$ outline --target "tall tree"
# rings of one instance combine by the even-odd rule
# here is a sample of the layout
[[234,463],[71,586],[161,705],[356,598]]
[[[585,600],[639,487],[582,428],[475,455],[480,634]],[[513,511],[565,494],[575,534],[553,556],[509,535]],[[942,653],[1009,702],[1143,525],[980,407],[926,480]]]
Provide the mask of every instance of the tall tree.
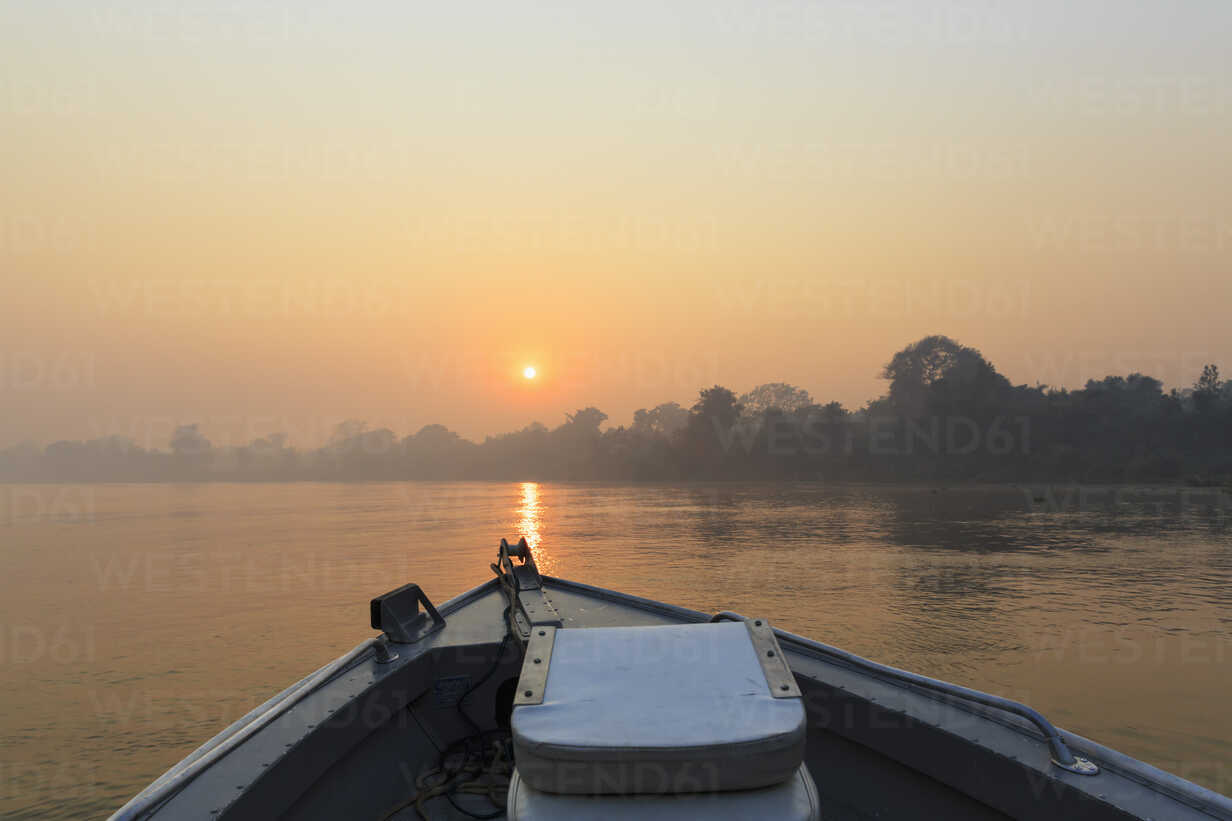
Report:
[[708,426],[712,424],[724,429],[729,428],[737,422],[742,413],[743,408],[732,391],[717,385],[711,388],[700,391],[699,398],[692,408],[693,417],[703,420],[704,425]]
[[1010,387],[1010,383],[993,368],[976,349],[962,345],[946,336],[932,334],[900,350],[883,369],[881,377],[890,381],[889,397],[892,404],[901,414],[916,415],[924,412],[933,398],[941,399],[946,404],[986,402]]
[[208,453],[211,448],[211,443],[204,435],[200,433],[198,424],[177,426],[172,436],[170,443],[173,452],[178,456],[197,456]]
[[605,413],[594,407],[587,407],[578,410],[573,414],[566,414],[567,421],[566,426],[577,432],[598,434],[600,425],[609,418]]
[[632,429],[640,434],[654,434],[670,436],[687,424],[689,415],[688,411],[675,402],[668,402],[659,405],[652,409],[638,409],[634,414]]
[[741,396],[739,400],[747,416],[760,416],[770,409],[776,409],[790,413],[813,404],[812,398],[806,390],[781,382],[761,384]]
[[1212,364],[1205,364],[1202,373],[1194,385],[1193,396],[1195,408],[1203,412],[1207,412],[1213,409],[1216,405],[1222,392],[1223,386],[1217,365]]

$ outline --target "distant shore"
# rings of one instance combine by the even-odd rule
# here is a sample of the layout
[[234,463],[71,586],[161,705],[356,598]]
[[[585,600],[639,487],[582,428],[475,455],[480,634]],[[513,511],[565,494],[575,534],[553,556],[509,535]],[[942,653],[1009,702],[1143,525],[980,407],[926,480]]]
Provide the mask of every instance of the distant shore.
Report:
[[594,406],[577,409],[555,428],[537,423],[475,443],[436,423],[405,436],[352,419],[337,424],[327,445],[297,448],[286,433],[268,433],[239,444],[212,442],[196,423],[174,427],[167,449],[119,435],[46,445],[21,444],[0,450],[0,481],[80,482],[493,480],[572,481],[845,481],[889,484],[1018,483],[1163,483],[1196,487],[1226,487],[1232,484],[1232,386],[1212,363],[1205,366],[1192,388],[1164,390],[1161,381],[1138,372],[1089,380],[1080,391],[1012,384],[976,350],[942,336],[928,336],[895,353],[881,373],[890,391],[853,412],[837,402],[820,403],[805,390],[785,383],[764,383],[741,395],[719,385],[701,390],[690,409],[671,401],[635,412],[631,424],[603,428],[609,416]]

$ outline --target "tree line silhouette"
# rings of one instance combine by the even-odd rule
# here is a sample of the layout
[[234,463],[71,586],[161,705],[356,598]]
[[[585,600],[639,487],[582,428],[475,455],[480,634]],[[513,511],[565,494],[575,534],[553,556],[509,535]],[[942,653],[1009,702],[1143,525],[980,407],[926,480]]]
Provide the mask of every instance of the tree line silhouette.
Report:
[[785,479],[879,481],[1187,481],[1195,485],[1232,482],[1232,382],[1223,382],[1215,365],[1206,365],[1191,389],[1165,391],[1160,380],[1138,373],[1091,380],[1080,390],[1011,384],[975,349],[938,335],[923,338],[896,353],[882,371],[889,392],[854,412],[835,402],[819,405],[805,390],[783,383],[765,383],[742,395],[720,386],[703,389],[690,409],[673,402],[635,411],[631,424],[602,429],[608,415],[593,407],[580,408],[555,429],[538,423],[475,443],[436,423],[405,437],[352,420],[338,424],[326,446],[300,450],[283,433],[263,437],[242,446],[215,447],[194,424],[176,428],[168,450],[141,448],[128,437],[114,436],[79,442],[59,441],[40,449],[28,443],[0,450],[0,478],[18,481],[102,481],[490,479],[630,480]]

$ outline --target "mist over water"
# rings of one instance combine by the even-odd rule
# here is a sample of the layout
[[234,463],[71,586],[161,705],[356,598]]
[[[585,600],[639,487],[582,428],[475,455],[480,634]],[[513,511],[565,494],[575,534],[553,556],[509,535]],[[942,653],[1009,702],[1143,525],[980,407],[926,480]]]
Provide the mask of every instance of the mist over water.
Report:
[[369,636],[367,600],[411,580],[438,604],[486,580],[499,537],[526,534],[545,573],[708,611],[728,609],[772,619],[777,626],[884,662],[1026,701],[1058,724],[1221,792],[1232,792],[1232,719],[1226,709],[1227,682],[1232,680],[1232,500],[1226,490],[1170,487],[904,487],[750,483],[646,485],[402,482],[329,484],[0,485],[0,773],[0,816],[17,818],[105,816],[168,767],[248,710]]

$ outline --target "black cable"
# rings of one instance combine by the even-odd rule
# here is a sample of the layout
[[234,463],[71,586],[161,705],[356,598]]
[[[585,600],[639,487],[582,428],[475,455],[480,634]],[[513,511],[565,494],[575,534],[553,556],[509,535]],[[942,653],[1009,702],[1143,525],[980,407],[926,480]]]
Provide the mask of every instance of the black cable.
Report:
[[456,706],[459,713],[478,733],[482,732],[479,724],[465,712],[464,703],[469,696],[491,678],[499,668],[505,653],[505,647],[512,635],[508,628],[508,615],[511,607],[507,606],[502,617],[506,624],[506,631],[497,650],[496,657],[492,665],[481,678],[469,687],[456,702]]
[[[465,700],[489,680],[499,668],[504,658],[506,645],[513,636],[509,621],[512,604],[508,604],[501,615],[506,628],[493,663],[484,674],[465,691],[456,703],[457,712],[474,728],[475,733],[459,741],[469,747],[471,741],[478,739],[482,742],[482,737],[485,733],[477,722],[465,711]],[[447,791],[444,796],[456,810],[470,817],[480,819],[493,819],[503,814],[505,808],[499,808],[488,814],[475,813],[459,806],[452,791]],[[467,750],[460,769],[464,769],[472,756],[471,751]],[[442,753],[441,760],[442,767],[446,756]],[[485,755],[481,746],[480,755]],[[505,734],[501,729],[496,733]]]
[[472,818],[481,819],[493,819],[501,816],[505,814],[505,808],[503,807],[496,809],[487,814],[482,814],[471,811],[464,808],[458,804],[453,792],[446,792],[444,795],[451,805],[459,812]]
[[[514,632],[512,616],[515,592],[510,584],[506,575],[498,565],[492,565],[500,580],[502,591],[508,601],[502,613],[502,619],[505,629],[493,663],[479,680],[473,683],[456,702],[456,708],[461,716],[477,732],[459,742],[468,745],[477,738],[482,739],[484,732],[478,723],[466,712],[464,704],[467,698],[489,680],[499,668],[505,656],[505,647],[512,638],[524,655],[525,649],[517,639]],[[479,814],[468,810],[458,805],[452,791],[446,791],[445,796],[456,810],[472,818],[485,819],[495,818],[503,814],[505,808],[499,808],[489,814]],[[468,749],[460,769],[465,769],[466,765],[471,759],[471,753]],[[443,769],[446,754],[442,753],[440,763]],[[503,731],[499,730],[495,732],[508,735]],[[480,755],[484,754],[481,747]]]
[[[511,740],[508,731],[501,729],[485,731],[465,710],[465,700],[488,681],[500,667],[504,659],[506,646],[512,638],[521,655],[525,656],[525,648],[515,629],[513,610],[516,600],[516,592],[507,575],[499,565],[493,563],[492,567],[499,579],[502,592],[507,602],[502,614],[505,629],[492,664],[454,703],[462,718],[475,732],[448,745],[439,752],[436,769],[445,778],[436,787],[443,788],[439,795],[443,795],[457,811],[469,817],[479,819],[495,819],[504,813],[504,807],[497,806],[492,812],[485,814],[466,809],[458,804],[455,797],[459,777],[476,763],[479,772],[485,771],[491,764],[484,742],[484,736],[498,735],[503,743]],[[459,746],[463,747],[461,760],[455,769],[446,766],[451,753]],[[418,801],[418,794],[386,813],[386,819]],[[472,748],[478,742],[478,750]]]

